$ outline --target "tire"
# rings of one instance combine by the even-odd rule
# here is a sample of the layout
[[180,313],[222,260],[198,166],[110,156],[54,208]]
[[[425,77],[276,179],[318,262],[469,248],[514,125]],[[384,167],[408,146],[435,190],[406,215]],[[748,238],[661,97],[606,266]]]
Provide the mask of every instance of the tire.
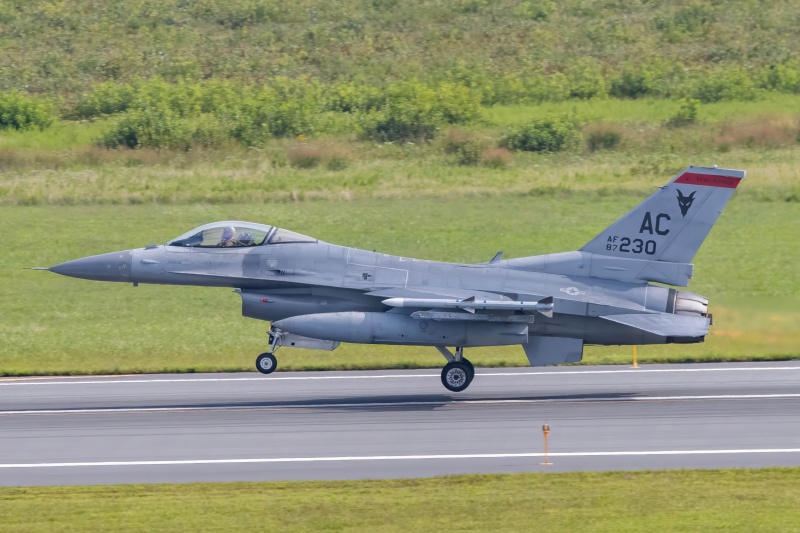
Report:
[[273,354],[269,353],[263,353],[257,357],[256,362],[256,368],[260,373],[265,374],[270,374],[276,370],[277,366],[277,360]]
[[475,369],[472,363],[467,359],[462,357],[461,362],[465,364],[468,368],[470,373],[470,379],[469,377],[470,382],[474,379],[475,371]]
[[468,366],[462,362],[456,362],[454,361],[447,364],[443,369],[441,375],[441,381],[445,388],[452,392],[460,392],[466,389],[472,381],[472,374]]

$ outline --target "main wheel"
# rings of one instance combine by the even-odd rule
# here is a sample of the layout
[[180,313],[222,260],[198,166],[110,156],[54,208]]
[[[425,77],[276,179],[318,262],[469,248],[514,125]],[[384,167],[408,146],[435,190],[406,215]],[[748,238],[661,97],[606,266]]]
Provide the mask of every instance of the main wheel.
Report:
[[472,374],[469,369],[468,365],[461,362],[451,361],[443,369],[441,375],[441,380],[444,387],[453,392],[460,392],[466,389],[472,381]]
[[470,373],[470,382],[474,379],[475,371],[475,369],[472,363],[467,359],[462,357],[461,362],[465,364],[468,368]]
[[269,353],[263,353],[257,357],[256,362],[256,368],[260,373],[265,374],[270,374],[276,370],[277,366],[277,359],[273,354]]

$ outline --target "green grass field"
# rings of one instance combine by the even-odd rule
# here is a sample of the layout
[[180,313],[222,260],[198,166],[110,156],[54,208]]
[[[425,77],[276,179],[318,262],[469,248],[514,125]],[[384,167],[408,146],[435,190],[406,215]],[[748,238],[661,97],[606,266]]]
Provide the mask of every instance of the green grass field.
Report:
[[800,506],[800,469],[783,468],[758,470],[679,471],[455,476],[442,478],[380,481],[101,486],[87,487],[0,488],[0,528],[4,533],[50,531],[350,531],[355,532],[464,531],[679,532],[800,532],[797,511]]
[[[244,219],[287,227],[331,242],[389,253],[444,261],[483,262],[502,249],[508,258],[576,249],[642,199],[639,195],[613,196],[574,192],[563,197],[507,195],[356,201],[322,201],[273,204],[2,207],[3,234],[7,236],[6,251],[0,258],[0,314],[0,373],[7,375],[50,373],[233,370],[251,370],[253,357],[265,349],[267,323],[240,317],[240,298],[226,289],[112,284],[86,281],[21,269],[30,266],[49,266],[78,257],[163,242],[209,220]],[[716,326],[705,344],[642,347],[638,352],[642,361],[732,360],[797,357],[800,338],[794,325],[800,316],[800,279],[793,273],[800,256],[796,241],[800,224],[796,203],[759,201],[736,194],[695,260],[696,274],[689,290],[710,296]],[[441,355],[427,348],[342,345],[334,353],[286,349],[280,352],[281,369],[408,367],[439,366]],[[470,349],[470,358],[480,366],[517,366],[527,363],[519,347]],[[630,360],[630,347],[588,348],[585,363],[620,363]]]
[[[475,125],[473,134],[497,139],[507,127],[540,113],[567,112],[570,105],[592,125],[612,124],[622,134],[622,145],[611,151],[516,155],[505,168],[456,165],[439,142],[397,145],[356,142],[349,137],[309,140],[274,140],[262,149],[198,150],[107,150],[90,145],[102,124],[62,122],[43,132],[2,132],[0,144],[0,229],[8,242],[0,261],[0,374],[165,371],[250,370],[254,356],[264,350],[266,323],[240,318],[240,299],[224,289],[110,285],[21,270],[26,266],[47,266],[82,256],[161,242],[211,220],[244,219],[287,227],[331,242],[426,259],[472,262],[485,261],[501,248],[508,258],[576,249],[688,164],[715,164],[750,172],[696,258],[696,277],[689,290],[710,296],[716,323],[706,344],[644,347],[638,353],[644,362],[791,358],[800,355],[800,338],[793,325],[800,316],[800,283],[792,268],[800,259],[796,240],[800,232],[800,152],[794,134],[798,96],[775,94],[756,102],[702,105],[703,121],[689,128],[671,129],[661,125],[679,104],[664,100],[601,100],[485,109],[483,122]],[[441,357],[432,349],[344,345],[332,353],[286,349],[281,354],[281,369],[304,369],[439,366]],[[347,165],[345,169],[298,168],[287,159],[294,149],[307,143],[345,150]],[[470,358],[481,366],[524,365],[521,349],[501,348],[470,350]],[[585,363],[621,363],[630,360],[629,347],[588,348]]]

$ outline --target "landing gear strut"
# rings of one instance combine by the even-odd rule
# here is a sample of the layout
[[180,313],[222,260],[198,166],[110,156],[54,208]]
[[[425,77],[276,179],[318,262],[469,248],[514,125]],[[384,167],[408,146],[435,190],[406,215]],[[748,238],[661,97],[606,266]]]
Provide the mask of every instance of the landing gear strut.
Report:
[[263,374],[270,374],[276,370],[278,363],[274,353],[277,349],[280,332],[276,331],[270,330],[269,335],[270,348],[269,352],[263,353],[256,358],[256,369]]
[[454,355],[447,348],[438,346],[437,348],[448,361],[441,373],[441,379],[443,386],[452,392],[460,392],[466,389],[471,383],[475,375],[475,371],[474,367],[470,361],[463,357],[463,347],[457,347]]

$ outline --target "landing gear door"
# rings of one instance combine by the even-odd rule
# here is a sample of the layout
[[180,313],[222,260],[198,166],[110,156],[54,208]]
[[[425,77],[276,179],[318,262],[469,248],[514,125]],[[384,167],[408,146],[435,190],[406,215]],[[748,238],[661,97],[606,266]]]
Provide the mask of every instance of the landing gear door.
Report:
[[311,349],[317,350],[332,351],[338,347],[341,342],[320,339],[316,339],[288,333],[281,333],[278,338],[276,346]]

